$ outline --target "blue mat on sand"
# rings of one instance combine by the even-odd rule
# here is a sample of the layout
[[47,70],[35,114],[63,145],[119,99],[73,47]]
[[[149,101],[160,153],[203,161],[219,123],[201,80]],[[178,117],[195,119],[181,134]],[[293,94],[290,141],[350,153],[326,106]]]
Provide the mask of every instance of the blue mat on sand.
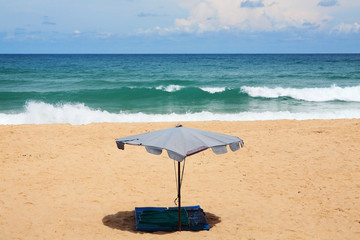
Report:
[[[158,231],[178,231],[178,208],[176,207],[165,208],[161,207],[136,207],[135,210],[136,226],[136,230],[141,231],[151,232]],[[181,231],[190,231],[209,230],[210,228],[207,222],[205,214],[203,210],[198,205],[196,206],[181,207],[181,225],[182,223]]]

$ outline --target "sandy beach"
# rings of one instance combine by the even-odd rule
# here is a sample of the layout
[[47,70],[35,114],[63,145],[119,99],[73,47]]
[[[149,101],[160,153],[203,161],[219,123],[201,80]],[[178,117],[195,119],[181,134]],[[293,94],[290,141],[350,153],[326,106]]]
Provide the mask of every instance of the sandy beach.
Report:
[[210,149],[187,158],[182,190],[182,205],[200,205],[206,213],[211,229],[199,232],[143,233],[135,231],[134,207],[166,207],[175,206],[176,190],[173,160],[169,159],[166,153],[158,156],[147,153],[143,147],[126,146],[124,151],[116,149],[115,138],[174,126],[178,123],[105,123],[74,126],[67,124],[33,125],[0,125],[0,240],[24,239],[180,239],[360,239],[360,119],[348,120],[312,120],[300,121],[292,120],[237,122],[182,122],[184,126],[220,132],[238,136],[245,141],[245,147],[238,151],[216,156]]

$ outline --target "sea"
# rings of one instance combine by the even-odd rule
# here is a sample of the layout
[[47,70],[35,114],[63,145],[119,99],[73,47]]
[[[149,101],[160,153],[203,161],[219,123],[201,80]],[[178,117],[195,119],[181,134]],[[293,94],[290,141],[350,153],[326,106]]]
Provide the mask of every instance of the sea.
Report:
[[75,125],[103,122],[172,122],[195,121],[242,121],[292,119],[300,120],[313,119],[345,119],[360,118],[360,54],[42,54],[2,54],[0,58],[0,124],[40,124],[69,123]]

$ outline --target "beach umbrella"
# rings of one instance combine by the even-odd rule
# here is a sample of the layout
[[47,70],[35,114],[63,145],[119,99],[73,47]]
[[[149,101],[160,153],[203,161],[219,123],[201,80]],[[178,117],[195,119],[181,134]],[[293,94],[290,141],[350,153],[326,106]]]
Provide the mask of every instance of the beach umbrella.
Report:
[[164,148],[167,152],[168,156],[178,162],[178,170],[177,183],[178,197],[177,195],[179,214],[179,231],[181,231],[181,176],[180,163],[186,159],[187,157],[205,150],[209,148],[216,154],[223,154],[227,152],[227,144],[233,152],[244,146],[243,140],[238,137],[219,133],[184,127],[181,125],[177,125],[176,127],[155,131],[144,133],[116,139],[117,148],[124,150],[124,144],[144,146],[149,153],[160,155]]

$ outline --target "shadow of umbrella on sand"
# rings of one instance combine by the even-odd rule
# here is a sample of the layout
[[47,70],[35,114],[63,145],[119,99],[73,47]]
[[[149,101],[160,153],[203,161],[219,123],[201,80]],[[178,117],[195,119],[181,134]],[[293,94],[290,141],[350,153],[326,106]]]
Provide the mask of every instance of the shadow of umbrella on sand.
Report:
[[[102,221],[105,226],[123,231],[128,231],[134,233],[136,233],[136,225],[134,219],[135,221],[135,211],[133,210],[131,211],[122,211],[115,213],[117,214],[112,214],[105,216],[102,220]],[[218,216],[214,214],[209,212],[205,212],[208,223],[210,227],[210,228],[221,222],[221,218]]]
[[[178,171],[177,182],[178,194],[177,198],[178,202],[178,230],[181,231],[181,189],[182,177],[184,170],[186,156],[187,157],[210,148],[217,154],[223,154],[227,152],[227,144],[233,152],[243,147],[244,143],[241,139],[235,136],[227,135],[219,133],[184,127],[181,124],[175,127],[126,137],[116,139],[117,148],[124,150],[124,144],[144,146],[149,153],[160,155],[164,148],[167,152],[169,157],[178,162]],[[182,172],[181,171],[181,162],[184,162]]]

